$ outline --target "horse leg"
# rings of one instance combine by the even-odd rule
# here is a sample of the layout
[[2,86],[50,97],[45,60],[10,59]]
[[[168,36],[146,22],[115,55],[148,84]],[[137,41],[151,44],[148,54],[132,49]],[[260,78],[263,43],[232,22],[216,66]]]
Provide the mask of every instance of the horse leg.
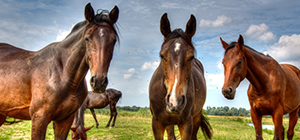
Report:
[[300,107],[300,105],[298,108],[293,111],[294,112],[289,113],[289,127],[287,133],[288,140],[292,140],[292,139],[294,135],[294,128],[297,123],[298,119],[298,114]]
[[96,123],[96,128],[98,128],[99,123],[98,122],[93,108],[90,108],[90,110],[92,114],[94,119],[95,119]]
[[110,126],[111,121],[113,117],[112,113],[111,112],[110,118],[106,126],[104,127],[106,128]]
[[2,126],[2,125],[5,121],[7,117],[3,115],[0,114],[0,126]]
[[163,140],[164,138],[164,132],[165,128],[161,122],[154,118],[152,118],[152,128],[155,140]]
[[[46,134],[47,126],[51,121],[50,118],[48,118],[43,115],[45,113],[37,113],[37,112],[32,115],[31,114],[32,122],[31,135],[31,139],[34,140],[40,140],[45,139]],[[37,115],[40,114],[42,115]]]
[[116,118],[117,116],[116,104],[115,102],[111,108],[111,111],[114,118],[113,120],[112,127],[115,125]]
[[193,125],[192,136],[192,140],[197,140],[197,135],[199,128],[201,124],[201,110],[197,115],[193,117]]
[[257,114],[257,113],[256,111],[252,109],[252,106],[250,110],[251,116],[251,118],[255,129],[256,135],[256,140],[263,140],[262,135],[262,125],[261,123],[262,119],[262,115]]
[[278,105],[278,107],[276,109],[273,113],[272,118],[274,125],[274,136],[273,140],[284,140],[284,128],[282,123],[283,121],[283,109],[281,105]]
[[174,125],[171,125],[166,127],[168,138],[168,140],[176,140],[175,134],[174,131]]
[[55,122],[56,128],[54,133],[55,135],[55,140],[66,140],[70,129],[74,119],[74,114],[71,115],[65,119],[64,120],[56,121]]
[[182,124],[179,124],[178,127],[180,132],[181,138],[183,140],[190,140],[192,138],[193,122],[192,117],[188,117],[186,121]]

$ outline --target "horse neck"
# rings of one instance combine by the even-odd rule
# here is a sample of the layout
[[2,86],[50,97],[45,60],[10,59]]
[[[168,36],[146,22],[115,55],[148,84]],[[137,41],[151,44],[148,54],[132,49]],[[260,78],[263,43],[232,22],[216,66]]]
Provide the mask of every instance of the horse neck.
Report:
[[86,107],[87,106],[83,103],[79,109],[78,110],[77,114],[74,114],[78,116],[75,117],[75,125],[78,130],[79,131],[83,131],[84,129],[84,112]]
[[63,80],[68,88],[74,91],[76,91],[77,88],[80,82],[82,81],[86,74],[89,68],[86,62],[85,55],[86,50],[86,46],[85,42],[82,38],[84,30],[84,26],[82,28],[75,32],[73,32],[65,39],[59,43],[59,46],[62,50],[62,55],[61,57],[63,65]]
[[254,87],[256,91],[263,91],[267,89],[268,87],[270,75],[271,71],[274,70],[274,63],[277,63],[273,58],[265,56],[254,51],[250,49],[246,48],[245,50],[245,54],[247,61],[248,68],[246,77],[249,81]]

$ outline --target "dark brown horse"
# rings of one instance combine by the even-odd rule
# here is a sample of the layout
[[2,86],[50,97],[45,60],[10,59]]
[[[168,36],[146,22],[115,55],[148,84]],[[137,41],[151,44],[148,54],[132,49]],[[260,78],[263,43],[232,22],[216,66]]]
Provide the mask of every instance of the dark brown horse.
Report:
[[161,47],[160,55],[161,59],[160,64],[153,75],[149,87],[150,110],[153,116],[152,121],[152,127],[155,139],[158,140],[163,140],[165,130],[167,130],[168,135],[168,139],[175,139],[174,129],[174,125],[178,125],[179,130],[181,135],[181,139],[187,140],[188,139],[197,139],[197,133],[200,125],[205,137],[211,138],[211,128],[209,123],[203,115],[202,110],[206,97],[206,84],[204,76],[204,70],[200,61],[195,58],[195,49],[191,40],[196,30],[196,19],[192,14],[186,26],[185,33],[181,29],[177,29],[171,32],[170,24],[166,13],[161,17],[160,28],[161,32],[164,36],[164,41]]
[[100,109],[106,107],[108,104],[110,107],[110,118],[105,128],[109,127],[112,119],[113,119],[112,125],[111,125],[112,127],[115,126],[115,123],[117,115],[116,105],[122,95],[122,92],[115,89],[110,89],[107,89],[104,94],[99,94],[89,91],[87,97],[85,101],[86,109],[90,109],[90,110],[92,113],[96,123],[96,127],[97,129],[99,124],[98,122],[95,114],[94,109]]
[[10,117],[25,120],[32,120],[31,139],[45,139],[47,126],[52,120],[56,122],[55,139],[66,139],[74,118],[74,114],[81,106],[87,95],[87,86],[84,79],[87,72],[90,68],[91,74],[91,86],[94,92],[104,92],[108,83],[107,76],[108,69],[112,58],[115,43],[118,38],[114,25],[118,18],[119,9],[116,6],[108,15],[102,13],[95,15],[94,11],[89,2],[86,6],[84,15],[86,20],[75,25],[70,33],[63,41],[50,44],[46,47],[36,52],[29,51],[18,48],[8,44],[0,43],[0,126],[4,122],[6,117]]
[[87,97],[84,102],[83,104],[78,111],[74,119],[73,126],[72,124],[71,130],[73,131],[72,135],[72,139],[76,140],[77,139],[85,140],[87,138],[86,131],[90,130],[90,129],[94,126],[85,128],[84,125],[84,110],[86,109],[90,109],[96,122],[96,127],[97,129],[99,124],[98,122],[95,114],[94,109],[100,109],[106,107],[109,103],[110,107],[111,116],[105,128],[109,127],[112,119],[113,118],[112,128],[115,124],[115,123],[117,115],[116,105],[119,99],[121,98],[122,94],[121,92],[115,89],[107,89],[104,94],[100,94],[89,91]]
[[283,119],[283,115],[289,113],[289,126],[287,134],[288,139],[291,140],[294,134],[294,128],[298,119],[298,112],[300,108],[300,73],[299,69],[292,65],[286,64],[278,64],[278,62],[271,57],[258,52],[247,46],[244,43],[243,37],[240,35],[238,42],[227,43],[221,39],[223,47],[226,51],[223,60],[225,79],[222,91],[223,95],[228,99],[233,100],[235,95],[236,89],[241,81],[247,78],[250,83],[247,93],[251,108],[250,110],[252,119],[256,133],[256,139],[262,139],[262,126],[261,121],[263,115],[272,115],[273,122],[275,126],[274,140],[278,139],[283,140],[284,138],[284,128],[282,124]]

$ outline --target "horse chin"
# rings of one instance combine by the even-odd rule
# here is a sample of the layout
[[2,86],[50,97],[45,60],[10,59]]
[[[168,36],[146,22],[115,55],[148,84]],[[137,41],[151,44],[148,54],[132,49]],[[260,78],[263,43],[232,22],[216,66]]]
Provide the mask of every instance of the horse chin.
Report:
[[167,104],[166,109],[166,111],[170,114],[176,115],[180,115],[182,112],[185,106],[186,105],[182,105],[177,107],[169,107]]
[[104,93],[106,89],[106,86],[103,90],[103,88],[99,90],[100,89],[93,89],[91,90],[95,93]]
[[232,93],[228,94],[223,94],[225,98],[229,100],[233,100],[235,97],[235,93],[237,92],[233,91]]

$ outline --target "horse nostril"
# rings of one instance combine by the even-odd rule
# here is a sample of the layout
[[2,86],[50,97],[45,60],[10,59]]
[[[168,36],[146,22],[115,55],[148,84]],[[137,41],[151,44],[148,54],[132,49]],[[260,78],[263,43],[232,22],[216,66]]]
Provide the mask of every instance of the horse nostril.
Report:
[[101,84],[102,85],[107,85],[108,84],[108,80],[107,77],[103,77]]
[[96,85],[96,76],[92,76],[94,77],[91,77],[90,83],[91,87],[95,87]]
[[229,87],[229,93],[231,94],[233,90],[231,89],[233,88]]

